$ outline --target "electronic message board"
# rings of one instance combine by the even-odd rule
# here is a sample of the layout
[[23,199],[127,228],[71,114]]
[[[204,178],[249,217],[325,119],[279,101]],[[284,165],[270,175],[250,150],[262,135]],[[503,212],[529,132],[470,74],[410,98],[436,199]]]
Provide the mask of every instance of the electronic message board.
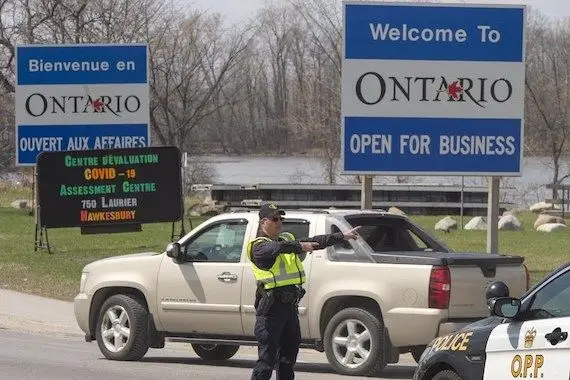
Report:
[[40,220],[41,226],[46,228],[114,226],[137,225],[146,223],[173,222],[180,220],[183,214],[181,171],[181,151],[175,147],[144,147],[140,148],[50,152],[44,152],[39,155],[37,162]]

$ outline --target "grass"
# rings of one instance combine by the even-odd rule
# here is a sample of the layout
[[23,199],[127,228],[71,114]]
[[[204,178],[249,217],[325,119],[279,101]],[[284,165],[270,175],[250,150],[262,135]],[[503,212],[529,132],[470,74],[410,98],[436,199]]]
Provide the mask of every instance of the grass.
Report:
[[[79,228],[48,229],[49,241],[52,255],[45,249],[34,250],[35,232],[35,221],[29,210],[11,208],[10,203],[16,199],[31,199],[31,191],[9,188],[0,188],[0,287],[13,290],[66,300],[71,300],[77,292],[82,267],[92,261],[116,255],[148,251],[163,251],[171,240],[172,223],[143,224],[143,232],[91,235],[81,235]],[[181,222],[175,224],[174,235],[180,234]],[[192,218],[191,222],[194,227],[203,220],[203,218]],[[184,226],[187,233],[192,228],[187,218]],[[195,199],[187,199],[186,204],[192,204]]]
[[[523,231],[499,231],[499,254],[525,256],[525,263],[531,273],[531,280],[534,284],[560,265],[570,262],[570,229],[552,233],[536,232],[533,227],[538,215],[531,212],[521,212],[516,214],[523,227]],[[486,252],[487,242],[487,231],[474,231],[460,230],[449,233],[434,230],[435,223],[442,217],[422,216],[411,217],[416,223],[424,228],[455,251]],[[464,217],[464,225],[469,221],[471,217]],[[456,221],[460,224],[460,216],[455,216]]]
[[[81,271],[84,265],[95,260],[116,255],[148,251],[163,251],[171,238],[172,223],[145,224],[142,232],[98,235],[81,235],[79,228],[49,229],[48,234],[53,255],[42,249],[34,250],[34,237],[35,227],[34,220],[29,211],[11,208],[10,204],[13,200],[30,198],[30,190],[0,188],[0,287],[18,291],[66,300],[71,300],[77,293]],[[523,226],[524,231],[499,231],[499,253],[504,254],[515,254],[525,256],[525,261],[531,272],[533,282],[537,281],[557,267],[569,261],[570,231],[562,231],[550,234],[536,232],[532,228],[537,215],[529,213],[521,213],[517,215]],[[411,216],[413,220],[456,251],[486,252],[486,231],[466,231],[462,230],[446,233],[434,230],[434,226],[441,216]],[[194,227],[204,219],[194,217],[191,221]],[[175,224],[175,235],[180,233],[180,223]],[[185,223],[186,232],[191,229],[188,219]],[[188,199],[186,203],[190,204],[196,200]]]
[[0,182],[0,208],[10,207],[11,203],[18,199],[26,199],[31,200],[32,196],[32,189],[28,188],[23,188],[8,186],[3,186]]

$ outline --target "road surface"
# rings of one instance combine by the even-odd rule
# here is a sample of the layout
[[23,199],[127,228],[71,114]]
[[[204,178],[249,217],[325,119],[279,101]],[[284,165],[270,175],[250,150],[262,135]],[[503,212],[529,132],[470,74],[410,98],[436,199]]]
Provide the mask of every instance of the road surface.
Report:
[[[90,380],[118,378],[125,379],[159,379],[163,380],[187,378],[198,379],[228,380],[230,373],[233,380],[249,379],[257,356],[256,347],[242,347],[231,360],[215,364],[205,362],[194,353],[189,344],[178,342],[167,342],[165,349],[150,349],[144,358],[137,362],[121,362],[108,360],[103,357],[96,342],[86,343],[75,320],[72,303],[61,301],[0,289],[0,379],[5,380],[75,379]],[[329,379],[368,379],[364,377],[352,377],[336,375],[326,360],[325,354],[313,350],[301,349],[296,367],[296,380]],[[386,367],[376,379],[411,379],[416,366],[410,354],[400,356],[400,363]]]

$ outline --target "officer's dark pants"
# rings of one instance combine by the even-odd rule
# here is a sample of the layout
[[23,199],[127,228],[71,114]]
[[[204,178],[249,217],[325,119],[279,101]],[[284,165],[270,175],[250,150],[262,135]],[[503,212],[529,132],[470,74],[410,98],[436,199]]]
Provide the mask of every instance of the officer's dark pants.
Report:
[[285,304],[276,299],[269,311],[268,315],[261,315],[257,316],[254,330],[255,336],[258,341],[258,354],[259,358],[253,371],[251,380],[266,380],[270,379],[276,363],[278,360],[277,379],[282,380],[287,380],[294,379],[294,375],[293,368],[297,358],[301,336],[297,308],[296,304]]

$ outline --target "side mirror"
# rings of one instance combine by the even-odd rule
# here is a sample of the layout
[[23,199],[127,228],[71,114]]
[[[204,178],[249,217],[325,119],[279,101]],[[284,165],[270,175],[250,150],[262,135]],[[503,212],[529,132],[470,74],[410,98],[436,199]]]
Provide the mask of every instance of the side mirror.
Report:
[[175,243],[170,243],[167,247],[166,254],[167,252],[167,256],[172,258],[177,259],[180,257],[181,253],[181,245],[177,242],[173,242]]
[[521,302],[520,299],[508,297],[502,297],[489,300],[489,307],[492,315],[507,318],[513,318],[519,314],[521,306]]

